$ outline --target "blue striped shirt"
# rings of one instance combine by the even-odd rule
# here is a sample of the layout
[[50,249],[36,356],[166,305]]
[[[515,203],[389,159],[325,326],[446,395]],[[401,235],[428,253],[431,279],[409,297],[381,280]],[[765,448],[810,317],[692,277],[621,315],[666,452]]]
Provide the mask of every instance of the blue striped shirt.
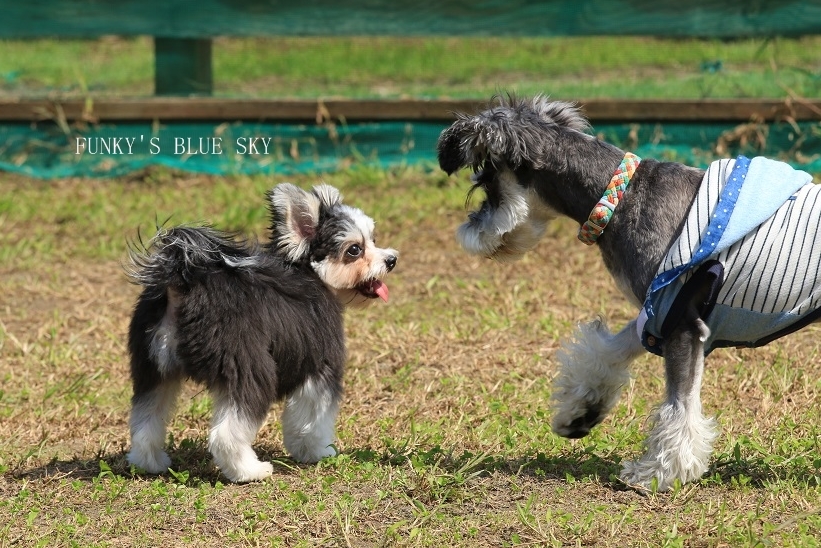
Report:
[[648,351],[661,354],[661,327],[678,293],[698,266],[709,260],[718,260],[724,267],[724,278],[707,323],[711,333],[704,347],[705,355],[718,346],[756,346],[769,342],[770,338],[818,309],[821,304],[821,242],[819,238],[819,221],[821,217],[821,186],[812,184],[812,176],[785,163],[758,157],[750,160],[740,155],[736,160],[720,160],[710,164],[680,235],[667,252],[649,289],[637,327]]

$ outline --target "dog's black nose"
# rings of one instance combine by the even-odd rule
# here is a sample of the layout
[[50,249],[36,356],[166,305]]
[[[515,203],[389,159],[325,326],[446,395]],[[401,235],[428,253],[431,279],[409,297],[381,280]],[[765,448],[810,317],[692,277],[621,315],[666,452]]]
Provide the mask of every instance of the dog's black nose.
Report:
[[393,255],[389,255],[385,260],[385,263],[389,272],[393,270],[395,266],[397,261],[397,257]]

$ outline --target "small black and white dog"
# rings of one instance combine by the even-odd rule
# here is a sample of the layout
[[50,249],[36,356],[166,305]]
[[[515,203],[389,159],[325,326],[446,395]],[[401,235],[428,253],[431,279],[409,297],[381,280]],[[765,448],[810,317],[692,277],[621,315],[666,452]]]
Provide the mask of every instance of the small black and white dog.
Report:
[[628,484],[667,490],[677,481],[696,481],[707,470],[716,434],[715,420],[703,416],[700,393],[705,356],[714,348],[732,346],[760,346],[821,318],[821,244],[821,230],[815,219],[821,218],[821,185],[812,185],[812,177],[783,163],[759,157],[714,161],[706,171],[677,163],[640,158],[588,134],[589,125],[575,105],[538,96],[530,99],[505,98],[478,115],[459,114],[455,123],[441,134],[438,144],[439,166],[449,174],[467,166],[475,170],[473,190],[482,189],[487,197],[457,232],[465,250],[502,261],[516,260],[537,244],[549,220],[561,214],[580,223],[579,240],[598,246],[606,266],[621,291],[640,309],[635,320],[613,335],[600,320],[581,325],[573,340],[564,344],[557,356],[561,367],[552,392],[556,403],[553,431],[570,439],[585,436],[613,408],[629,378],[629,364],[646,350],[664,356],[668,398],[657,410],[644,455],[638,461],[625,463],[620,477]]
[[133,393],[130,425],[132,450],[127,455],[128,462],[152,474],[166,471],[172,462],[165,451],[166,426],[185,378],[205,384],[213,399],[214,410],[208,446],[217,466],[228,479],[237,482],[260,480],[272,474],[272,463],[259,461],[252,445],[273,401],[285,399],[282,421],[285,448],[296,461],[313,462],[335,454],[334,425],[341,393],[346,355],[343,326],[343,307],[368,303],[378,297],[388,301],[388,288],[381,279],[397,265],[397,251],[375,246],[373,221],[360,210],[343,204],[339,192],[329,185],[318,185],[310,193],[285,182],[267,193],[272,216],[271,241],[263,246],[208,227],[177,227],[161,231],[146,245],[130,246],[130,279],[144,288],[136,304],[129,332]]

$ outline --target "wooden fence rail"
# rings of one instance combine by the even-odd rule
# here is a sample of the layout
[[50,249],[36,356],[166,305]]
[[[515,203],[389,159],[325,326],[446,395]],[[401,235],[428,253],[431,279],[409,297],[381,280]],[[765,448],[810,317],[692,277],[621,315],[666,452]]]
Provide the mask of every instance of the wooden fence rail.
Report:
[[[0,121],[25,122],[50,120],[100,122],[152,120],[175,121],[242,120],[309,122],[320,122],[328,120],[367,121],[394,120],[429,121],[451,121],[455,112],[475,112],[486,104],[473,100],[264,100],[257,99],[239,100],[195,97],[189,98],[154,97],[142,99],[113,99],[50,101],[44,100],[0,100]],[[590,100],[581,105],[588,117],[594,122],[679,122],[710,121],[743,122],[804,121],[821,119],[821,100],[748,100]]]

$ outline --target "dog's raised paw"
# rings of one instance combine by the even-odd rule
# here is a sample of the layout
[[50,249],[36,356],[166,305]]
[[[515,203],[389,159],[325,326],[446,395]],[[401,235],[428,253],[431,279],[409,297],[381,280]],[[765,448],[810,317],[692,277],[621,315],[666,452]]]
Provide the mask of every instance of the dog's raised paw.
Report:
[[596,405],[588,408],[583,415],[570,419],[565,419],[559,415],[554,419],[552,426],[554,433],[563,437],[571,439],[578,439],[587,436],[594,427],[603,421],[604,415],[600,405]]

